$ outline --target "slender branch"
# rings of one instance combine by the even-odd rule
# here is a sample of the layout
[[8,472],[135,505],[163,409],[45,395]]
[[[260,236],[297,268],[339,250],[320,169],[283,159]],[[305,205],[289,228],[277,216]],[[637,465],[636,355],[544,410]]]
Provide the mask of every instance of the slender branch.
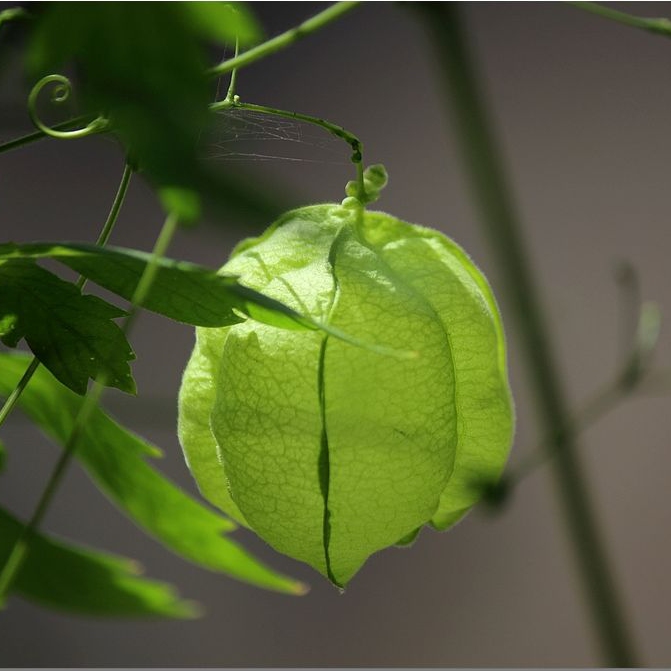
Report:
[[345,141],[352,148],[351,160],[356,166],[358,182],[361,194],[365,194],[363,171],[363,145],[357,136],[338,125],[323,119],[297,112],[289,111],[261,105],[240,102],[235,96],[232,100],[228,98],[210,105],[211,111],[218,112],[230,109],[239,109],[286,118],[303,122],[318,126],[333,135]]
[[459,11],[452,3],[422,3],[421,7],[434,40],[436,54],[444,76],[465,163],[476,195],[482,223],[489,238],[524,346],[523,353],[537,404],[537,411],[556,456],[553,465],[567,530],[574,546],[581,579],[605,658],[610,666],[634,666],[635,655],[620,601],[617,595],[608,559],[600,535],[587,484],[577,456],[578,451],[566,401],[555,362],[541,306],[502,160],[480,91],[476,74],[463,33]]
[[[96,242],[97,245],[102,247],[106,245],[117,221],[118,215],[126,195],[132,173],[130,166],[126,163],[118,189],[106,220]],[[18,401],[22,393],[40,364],[38,358],[34,356],[21,379],[0,409],[0,427],[2,425]],[[85,277],[80,275],[76,283],[79,290],[83,289],[87,281]]]
[[0,410],[0,427],[3,424],[15,406],[27,385],[40,364],[38,358],[34,356],[21,379],[17,385],[8,397]]
[[[622,378],[617,378],[616,380],[605,386],[590,398],[572,420],[571,433],[576,434],[582,432],[598,420],[618,406],[624,400],[635,395],[645,381],[644,377],[634,386],[625,385]],[[549,459],[555,456],[557,445],[547,438],[539,443],[532,452],[505,475],[503,484],[507,488],[516,484],[528,476],[541,466],[547,463]],[[667,387],[661,390],[667,393],[671,390]]]
[[[103,373],[96,381],[91,389],[86,395],[74,420],[73,426],[60,457],[47,483],[33,514],[14,544],[5,564],[0,573],[0,605],[4,601],[28,555],[31,541],[39,527],[62,481],[64,475],[76,451],[83,431],[88,421],[98,405],[106,384],[106,377]],[[159,268],[159,261],[164,257],[178,225],[178,217],[171,213],[166,219],[155,244],[150,259],[145,268],[133,294],[129,313],[122,327],[123,335],[128,336],[134,324],[140,309],[150,290]]]
[[[50,136],[41,130],[38,130],[7,142],[0,144],[0,154],[28,145]],[[77,127],[86,120],[86,116],[80,116],[55,125],[51,129],[63,132]]]
[[[230,102],[234,101],[236,88],[237,78],[237,68],[235,68],[231,71],[229,84],[225,100]],[[234,57],[235,59],[239,53],[239,41],[236,37]]]
[[[133,171],[129,162],[126,162],[122,176],[106,221],[95,243],[97,246],[104,247],[108,242],[117,220],[128,190]],[[87,280],[81,275],[77,283],[81,283],[80,288],[83,288]]]
[[234,58],[227,60],[212,68],[207,72],[211,76],[218,76],[247,66],[265,57],[290,46],[304,37],[322,28],[358,6],[360,2],[337,2],[326,9],[297,26],[253,48]]
[[226,99],[212,104],[210,107],[211,111],[217,112],[229,109],[238,109],[256,112],[300,121],[318,126],[349,144],[354,154],[351,160],[361,160],[361,154],[363,146],[360,140],[352,133],[340,126],[320,118],[292,111],[283,110],[271,107]]
[[636,28],[667,37],[671,37],[671,20],[664,18],[647,18],[634,16],[618,10],[607,7],[598,3],[590,2],[585,2],[573,1],[567,3],[574,7],[627,26]]

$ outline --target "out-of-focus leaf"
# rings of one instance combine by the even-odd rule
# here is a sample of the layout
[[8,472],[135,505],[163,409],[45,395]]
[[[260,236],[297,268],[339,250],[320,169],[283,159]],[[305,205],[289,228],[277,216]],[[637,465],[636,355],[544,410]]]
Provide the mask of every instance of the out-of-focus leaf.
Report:
[[[316,324],[304,319],[299,313],[277,301],[239,284],[236,277],[222,275],[209,268],[195,264],[163,258],[159,263],[159,271],[143,307],[178,321],[194,325],[210,327],[229,325],[243,321],[238,312],[270,325],[290,329],[317,328]],[[50,258],[59,261],[101,286],[126,299],[130,300],[150,258],[149,254],[133,250],[111,247],[102,248],[91,245],[48,243],[18,245],[10,244],[0,245],[0,259],[25,259]]]
[[248,46],[259,41],[262,35],[261,29],[253,15],[243,3],[237,2],[189,2],[183,4],[184,10],[196,31],[204,38],[209,39],[223,46],[234,44],[238,39],[240,46]]
[[127,361],[134,359],[133,351],[121,330],[112,320],[124,315],[124,311],[94,296],[82,294],[75,285],[63,280],[29,260],[0,260],[0,339],[6,346],[15,347],[23,337],[35,355],[60,381],[78,394],[82,394],[86,391],[89,378],[94,379],[104,373],[107,385],[135,394],[135,384]]
[[127,154],[155,186],[189,189],[217,204],[266,216],[269,208],[261,192],[248,184],[241,185],[233,176],[225,177],[213,170],[212,165],[200,160],[199,139],[214,120],[208,106],[213,92],[207,73],[204,39],[243,30],[242,38],[251,33],[249,17],[243,12],[236,14],[219,3],[209,3],[212,7],[190,7],[191,3],[53,2],[46,5],[37,22],[27,54],[28,69],[35,77],[48,74],[66,64],[74,63],[81,74],[77,87],[86,114],[102,115],[110,121],[111,131],[121,140]]
[[[159,450],[122,427],[98,409],[91,416],[84,429],[75,454],[99,487],[123,511],[142,528],[179,555],[197,564],[258,586],[292,594],[302,594],[305,590],[303,585],[268,568],[223,534],[237,528],[233,522],[207,509],[172,483],[145,461],[146,456],[161,456]],[[25,413],[58,443],[63,444],[67,441],[83,400],[64,387],[44,369],[39,368],[18,401]],[[28,356],[15,354],[0,354],[0,396],[9,394],[20,379],[29,362]]]
[[160,189],[158,194],[162,205],[167,213],[177,215],[181,223],[192,224],[200,217],[201,211],[200,201],[197,195],[192,190],[175,187],[165,187]]
[[[194,603],[180,600],[170,585],[138,577],[142,567],[132,560],[81,547],[36,534],[32,539],[29,552],[14,585],[14,590],[22,596],[49,607],[81,614],[112,617],[151,617],[183,619],[197,617],[198,611]],[[0,508],[0,567],[4,563],[24,526],[8,512]]]

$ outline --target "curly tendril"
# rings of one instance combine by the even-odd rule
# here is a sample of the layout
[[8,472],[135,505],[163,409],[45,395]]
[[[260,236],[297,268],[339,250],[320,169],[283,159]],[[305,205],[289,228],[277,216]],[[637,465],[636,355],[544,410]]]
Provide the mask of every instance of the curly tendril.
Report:
[[109,123],[107,119],[101,116],[97,117],[83,128],[64,131],[57,130],[46,125],[39,117],[37,110],[37,101],[40,94],[45,87],[50,84],[55,84],[51,93],[51,103],[60,104],[68,100],[72,90],[72,83],[67,77],[57,74],[53,74],[44,77],[35,84],[28,97],[28,110],[31,120],[36,127],[46,135],[60,139],[78,139],[105,130]]

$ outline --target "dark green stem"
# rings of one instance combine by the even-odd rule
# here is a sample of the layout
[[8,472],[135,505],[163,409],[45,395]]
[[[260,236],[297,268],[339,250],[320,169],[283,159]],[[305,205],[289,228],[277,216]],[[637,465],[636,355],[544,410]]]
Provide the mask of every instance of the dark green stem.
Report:
[[39,366],[39,361],[35,356],[33,358],[19,382],[0,409],[0,427],[3,424],[15,406],[24,390],[35,372]]
[[224,100],[211,104],[210,108],[214,113],[230,109],[240,109],[305,122],[319,127],[346,142],[352,150],[351,161],[355,164],[357,172],[357,182],[359,183],[360,193],[365,193],[363,174],[363,144],[355,135],[338,125],[320,118],[297,112],[283,110],[267,106],[241,102],[235,97],[231,98],[227,96]]
[[210,69],[208,73],[211,76],[218,76],[247,66],[278,51],[288,47],[308,35],[322,28],[358,6],[360,2],[337,2],[326,9],[297,26],[235,57],[225,61]]
[[567,529],[574,546],[581,579],[604,656],[609,666],[624,667],[635,666],[633,647],[588,492],[588,487],[578,459],[578,450],[570,416],[555,362],[548,333],[500,153],[478,86],[478,81],[463,33],[459,11],[454,3],[422,3],[422,7],[444,77],[464,160],[480,212],[480,217],[491,245],[512,313],[523,341],[523,354],[537,404],[537,410],[554,455],[553,466]]
[[[50,136],[41,130],[36,131],[7,142],[0,144],[0,154],[28,145]],[[82,116],[54,125],[52,129],[59,131],[66,131],[77,127],[86,120],[86,117]]]

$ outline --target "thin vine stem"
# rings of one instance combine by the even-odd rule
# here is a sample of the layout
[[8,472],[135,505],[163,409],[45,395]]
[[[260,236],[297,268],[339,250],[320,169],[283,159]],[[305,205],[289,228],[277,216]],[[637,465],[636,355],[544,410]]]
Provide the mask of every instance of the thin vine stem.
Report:
[[[100,247],[104,247],[107,243],[116,223],[121,208],[125,198],[133,171],[128,162],[125,165],[121,180],[108,215],[95,244]],[[33,357],[22,378],[0,409],[0,428],[15,406],[30,380],[40,365],[38,358]],[[76,283],[77,288],[81,290],[85,287],[87,280],[84,276],[80,275]]]
[[[228,88],[225,100],[230,102],[234,102],[237,80],[237,68],[234,68],[230,74],[230,79]],[[234,56],[235,59],[239,53],[239,40],[240,39],[236,38]]]
[[219,76],[247,66],[274,53],[290,46],[301,39],[322,28],[357,7],[361,2],[337,2],[323,11],[308,19],[299,25],[233,58],[224,61],[208,71],[209,76]]
[[596,519],[587,483],[578,458],[578,451],[570,415],[551,346],[548,332],[503,163],[479,88],[479,83],[463,31],[459,9],[451,3],[422,3],[420,7],[426,19],[447,89],[463,157],[480,211],[480,217],[498,265],[503,286],[524,345],[523,354],[537,404],[537,411],[555,458],[552,463],[567,530],[574,547],[584,594],[588,602],[600,645],[608,666],[622,667],[635,666],[634,648]]
[[[84,400],[74,420],[73,426],[60,457],[46,485],[30,520],[23,528],[12,549],[3,568],[0,572],[0,604],[5,600],[28,555],[31,541],[41,524],[62,481],[64,475],[76,451],[83,431],[92,414],[97,408],[106,384],[106,374],[97,378],[90,391],[85,395]],[[150,258],[133,293],[129,313],[121,328],[124,335],[128,337],[140,310],[155,280],[160,261],[165,255],[179,224],[177,215],[169,214],[164,223],[155,244]]]
[[573,1],[566,3],[574,7],[627,26],[636,28],[667,37],[671,37],[671,21],[667,18],[648,18],[635,16],[594,2],[588,2]]
[[[36,130],[36,131],[0,144],[0,154],[7,152],[26,146],[50,136],[42,130]],[[67,131],[77,127],[86,120],[86,116],[80,116],[54,125],[51,129],[59,131]]]
[[241,102],[235,96],[231,99],[225,99],[210,105],[211,111],[216,112],[232,109],[245,110],[305,122],[320,127],[336,137],[345,141],[352,149],[351,160],[356,166],[357,178],[361,194],[365,194],[363,170],[363,145],[357,136],[338,125],[323,119],[302,113],[280,109],[262,105]]
[[24,390],[40,364],[39,360],[34,356],[19,382],[11,393],[7,398],[5,402],[0,409],[0,426],[2,426],[7,418],[14,408]]

